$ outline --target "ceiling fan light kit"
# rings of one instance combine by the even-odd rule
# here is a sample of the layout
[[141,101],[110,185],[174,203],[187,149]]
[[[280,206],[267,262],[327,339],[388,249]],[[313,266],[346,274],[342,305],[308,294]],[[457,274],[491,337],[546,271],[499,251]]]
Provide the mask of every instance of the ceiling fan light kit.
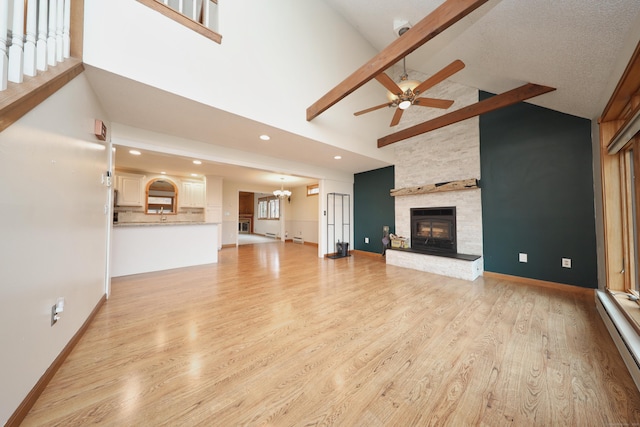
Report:
[[409,80],[406,70],[406,58],[403,58],[403,72],[399,83],[394,82],[388,75],[383,72],[378,75],[374,78],[388,90],[387,97],[389,102],[354,113],[356,116],[376,110],[385,107],[394,107],[396,110],[389,126],[394,126],[398,124],[404,111],[411,106],[414,105],[433,108],[447,109],[455,102],[452,100],[446,100],[420,97],[421,94],[430,88],[440,83],[452,75],[464,68],[465,64],[460,59],[453,62],[422,82],[414,80]]

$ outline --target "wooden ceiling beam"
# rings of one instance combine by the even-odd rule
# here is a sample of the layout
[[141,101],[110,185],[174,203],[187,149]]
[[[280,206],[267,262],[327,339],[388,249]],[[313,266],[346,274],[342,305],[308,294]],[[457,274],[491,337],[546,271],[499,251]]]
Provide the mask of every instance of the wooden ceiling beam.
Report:
[[454,24],[490,0],[447,0],[440,6],[388,46],[313,104],[306,111],[307,121],[310,121],[381,73],[404,57]]
[[551,87],[529,83],[527,84],[460,109],[443,115],[436,118],[378,139],[378,148],[380,148],[411,137],[419,135],[455,123],[523,101],[555,90],[556,89]]

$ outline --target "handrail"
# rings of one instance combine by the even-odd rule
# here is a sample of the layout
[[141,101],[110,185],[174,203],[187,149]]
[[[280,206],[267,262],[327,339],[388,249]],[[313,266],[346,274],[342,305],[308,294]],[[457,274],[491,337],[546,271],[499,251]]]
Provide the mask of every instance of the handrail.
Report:
[[222,40],[222,36],[218,32],[218,0],[136,0],[147,6],[173,20],[220,44]]

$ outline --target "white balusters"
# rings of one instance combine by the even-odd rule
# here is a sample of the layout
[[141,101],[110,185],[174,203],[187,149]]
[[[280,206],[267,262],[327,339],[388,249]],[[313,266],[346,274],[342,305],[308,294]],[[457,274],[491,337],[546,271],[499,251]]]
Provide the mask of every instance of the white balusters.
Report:
[[191,8],[192,14],[191,19],[195,21],[199,22],[197,11],[198,10],[197,7],[198,0],[192,0],[191,3],[192,3]]
[[203,25],[208,28],[209,28],[210,18],[210,1],[208,0],[203,0],[203,4],[202,5],[203,9],[202,14],[203,12]]
[[56,58],[57,62],[63,62],[63,36],[64,14],[64,0],[58,0],[57,4],[56,19]]
[[0,0],[0,90],[4,90],[7,88],[8,76],[8,57],[7,46],[9,10],[9,0]]
[[49,66],[55,66],[71,56],[71,41],[70,37],[71,17],[71,0],[0,0],[0,91],[6,90],[9,82],[22,83],[25,76],[35,76],[38,71],[47,71]]
[[217,0],[154,0],[159,3],[163,4],[180,13],[192,20],[212,30],[217,32],[217,12]]
[[11,39],[11,44],[9,48],[9,59],[8,80],[17,83],[22,83],[23,79],[23,64],[24,14],[24,0],[14,0],[13,5],[13,11],[11,25],[12,36]]
[[53,66],[57,65],[56,54],[56,30],[57,4],[57,0],[49,0],[48,16],[49,16],[48,28],[47,47],[47,57],[48,65]]
[[26,35],[24,49],[24,74],[28,76],[36,76],[36,48],[37,26],[37,1],[29,0],[27,4]]
[[70,37],[70,15],[71,17],[70,6],[71,0],[65,0],[64,9],[63,39],[63,58],[66,59],[70,58],[70,48],[71,44]]
[[37,69],[41,71],[45,71],[48,69],[47,56],[47,37],[48,15],[48,0],[39,0],[38,27],[38,31],[36,48],[37,52]]

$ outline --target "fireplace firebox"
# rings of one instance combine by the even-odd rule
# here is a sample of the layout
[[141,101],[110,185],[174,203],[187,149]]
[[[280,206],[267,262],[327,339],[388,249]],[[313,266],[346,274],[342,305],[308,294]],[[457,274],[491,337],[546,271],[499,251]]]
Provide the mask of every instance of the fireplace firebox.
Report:
[[434,208],[410,208],[411,224],[411,248],[415,251],[419,251],[427,253],[440,253],[457,254],[456,233],[456,207],[436,207]]

